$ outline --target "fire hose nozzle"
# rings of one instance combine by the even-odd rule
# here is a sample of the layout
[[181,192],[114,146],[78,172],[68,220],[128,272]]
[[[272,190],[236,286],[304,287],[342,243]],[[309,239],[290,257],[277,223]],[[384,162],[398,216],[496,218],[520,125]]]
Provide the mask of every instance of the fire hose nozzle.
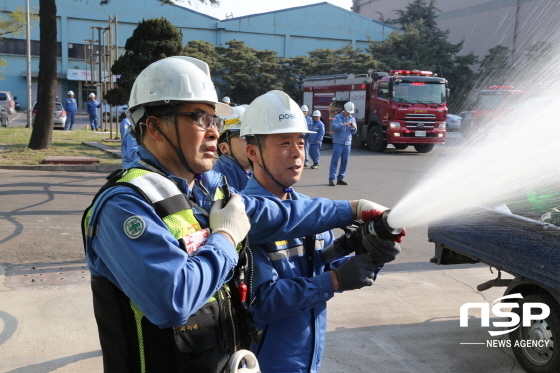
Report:
[[380,238],[392,240],[402,233],[403,228],[393,228],[389,226],[388,221],[388,217],[391,210],[387,208],[379,217],[374,220],[367,223],[368,233],[380,237]]

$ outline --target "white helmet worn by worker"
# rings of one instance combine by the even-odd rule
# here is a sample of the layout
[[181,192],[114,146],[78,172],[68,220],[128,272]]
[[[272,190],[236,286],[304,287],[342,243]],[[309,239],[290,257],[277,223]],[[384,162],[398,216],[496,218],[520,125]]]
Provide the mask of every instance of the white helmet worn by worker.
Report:
[[66,95],[72,95],[73,97],[74,93],[73,91],[68,91],[68,94]]
[[302,105],[301,108],[301,110],[305,112],[309,111],[308,106],[306,105]]
[[93,92],[89,94],[90,99],[91,97],[95,98],[96,97],[95,92],[94,94]]
[[315,110],[312,115],[314,117],[320,117],[321,115],[320,111],[319,110]]
[[284,92],[278,90],[274,90],[256,98],[249,106],[244,115],[241,126],[240,137],[264,134],[299,133],[316,133],[312,131],[309,131],[302,111],[294,100],[293,100]]
[[348,102],[344,104],[344,110],[351,114],[354,113],[354,104],[352,102]]
[[231,102],[230,98],[228,96],[224,96],[222,100],[223,103],[230,104]]
[[154,62],[143,70],[136,79],[132,87],[127,115],[131,119],[132,133],[136,132],[135,128],[139,121],[146,113],[146,107],[155,105],[192,102],[208,104],[215,108],[215,115],[220,116],[227,116],[233,112],[231,107],[223,103],[219,103],[216,91],[210,75],[210,69],[205,62],[191,57],[179,56],[173,56]]

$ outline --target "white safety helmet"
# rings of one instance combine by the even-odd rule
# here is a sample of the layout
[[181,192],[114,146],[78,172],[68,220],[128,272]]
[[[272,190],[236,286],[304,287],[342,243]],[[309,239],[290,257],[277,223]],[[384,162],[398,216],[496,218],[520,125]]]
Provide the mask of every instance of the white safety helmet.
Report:
[[243,106],[237,106],[232,108],[233,112],[231,115],[223,117],[224,121],[224,126],[223,131],[239,131],[241,126],[242,121],[246,108]]
[[301,108],[301,110],[306,112],[309,111],[308,106],[306,105],[302,105]]
[[318,116],[319,117],[321,116],[321,112],[319,110],[315,110],[312,115],[314,117]]
[[344,104],[344,110],[351,114],[354,113],[354,104],[352,102],[348,102]]
[[337,100],[336,97],[332,97],[331,101],[336,101]]
[[95,98],[96,97],[95,92],[94,94],[93,92],[89,94],[90,99],[91,97]]
[[70,92],[69,90],[67,95],[74,95],[74,92],[70,90]]
[[307,124],[302,111],[294,100],[292,100],[284,91],[274,90],[256,98],[249,106],[244,115],[241,126],[240,137],[264,134],[299,133],[316,133],[308,130]]
[[222,100],[223,103],[230,104],[231,102],[230,98],[228,96],[224,96]]
[[227,116],[233,112],[230,106],[219,102],[215,88],[210,75],[210,69],[205,62],[191,57],[179,56],[173,56],[152,63],[139,74],[132,87],[127,115],[131,119],[133,128],[145,114],[145,107],[150,106],[177,102],[182,103],[192,102],[209,104],[215,108],[216,116]]

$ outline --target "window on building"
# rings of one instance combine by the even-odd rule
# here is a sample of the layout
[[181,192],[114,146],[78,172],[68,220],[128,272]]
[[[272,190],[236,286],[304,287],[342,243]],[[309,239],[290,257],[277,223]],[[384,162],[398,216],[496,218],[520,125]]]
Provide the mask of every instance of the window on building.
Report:
[[[26,39],[0,39],[0,54],[26,55]],[[31,56],[39,56],[40,52],[40,41],[35,41],[30,41]],[[61,48],[61,43],[57,41],[57,57],[62,57]]]
[[81,60],[85,59],[85,53],[84,44],[78,43],[69,43],[68,46],[68,58],[81,59]]
[[388,99],[389,97],[388,93],[389,91],[389,86],[388,82],[380,82],[379,85],[378,97],[381,98]]

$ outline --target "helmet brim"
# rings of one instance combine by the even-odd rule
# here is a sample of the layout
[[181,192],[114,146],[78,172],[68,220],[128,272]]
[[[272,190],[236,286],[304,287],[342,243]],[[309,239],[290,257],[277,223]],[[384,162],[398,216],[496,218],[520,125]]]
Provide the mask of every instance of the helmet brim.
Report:
[[218,116],[227,116],[233,114],[233,108],[230,106],[226,104],[220,103],[215,103],[215,115]]

